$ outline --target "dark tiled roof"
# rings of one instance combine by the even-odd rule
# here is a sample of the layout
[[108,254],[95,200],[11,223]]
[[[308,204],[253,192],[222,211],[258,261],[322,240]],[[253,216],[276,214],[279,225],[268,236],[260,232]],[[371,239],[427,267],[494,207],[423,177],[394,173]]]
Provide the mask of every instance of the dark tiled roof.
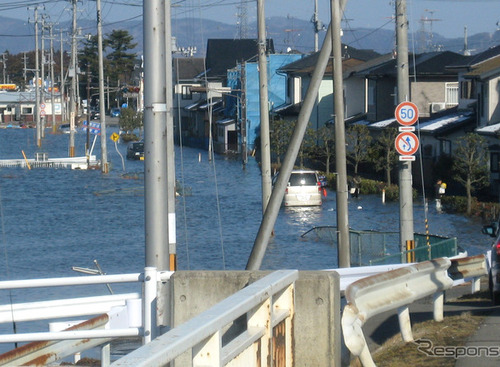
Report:
[[[207,41],[206,64],[207,76],[211,77],[226,78],[227,70],[235,67],[238,63],[252,59],[256,60],[258,53],[257,39],[211,39]],[[267,39],[267,52],[271,54],[275,53],[274,48],[274,44],[272,39]]]
[[[318,61],[319,56],[320,52],[315,52],[315,53],[289,64],[279,70],[282,71],[292,73],[297,72],[308,73],[312,71],[315,67]],[[346,45],[342,45],[342,55],[345,64],[345,60],[357,60],[360,62],[365,62],[381,55],[372,50],[359,50]],[[329,62],[329,67],[324,73],[331,73],[331,62]]]
[[191,80],[195,77],[200,74],[204,71],[204,58],[192,58],[180,57],[173,59],[173,63],[178,75],[173,75],[180,80]]
[[[410,53],[409,58],[409,67],[410,75],[425,76],[423,75],[434,76],[446,76],[457,75],[456,71],[448,69],[447,66],[448,65],[464,58],[464,56],[450,51],[446,51],[442,52],[434,52],[419,54],[414,57]],[[376,76],[397,76],[397,59],[391,59],[380,64],[369,67],[359,72],[358,74]]]
[[500,45],[493,47],[482,52],[478,54],[471,56],[464,57],[464,60],[458,60],[454,63],[449,65],[449,68],[469,68],[474,66],[487,60],[495,57],[500,55]]

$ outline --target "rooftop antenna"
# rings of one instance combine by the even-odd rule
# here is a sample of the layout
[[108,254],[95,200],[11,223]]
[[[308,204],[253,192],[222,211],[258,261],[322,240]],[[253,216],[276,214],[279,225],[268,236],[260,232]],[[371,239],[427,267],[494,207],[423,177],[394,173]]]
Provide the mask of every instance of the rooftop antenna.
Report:
[[467,30],[467,26],[464,26],[464,47],[463,51],[465,56],[470,56],[470,51],[468,49],[468,41]]
[[[421,18],[420,22],[422,25],[422,31],[424,35],[425,39],[425,45],[423,46],[423,50],[426,51],[431,51],[435,49],[436,48],[433,41],[433,23],[436,21],[441,21],[441,19],[437,19],[433,17],[435,12],[435,10],[425,9],[425,11],[429,13],[430,17],[425,16]],[[429,23],[429,27],[425,26]]]

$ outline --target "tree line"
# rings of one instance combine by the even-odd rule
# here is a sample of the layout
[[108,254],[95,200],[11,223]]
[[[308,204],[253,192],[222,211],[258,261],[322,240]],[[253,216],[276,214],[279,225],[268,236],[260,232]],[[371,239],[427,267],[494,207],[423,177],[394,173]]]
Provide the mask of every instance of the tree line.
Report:
[[[433,164],[434,180],[441,179],[449,182],[453,181],[460,185],[464,191],[467,199],[467,214],[471,214],[472,201],[473,195],[489,185],[489,172],[488,145],[485,138],[475,133],[468,133],[453,142],[455,148],[452,155],[442,154],[438,160]],[[365,170],[364,174],[373,174],[374,172],[383,177],[386,185],[390,186],[399,161],[399,156],[395,148],[395,140],[399,132],[396,127],[388,127],[384,129],[377,135],[372,135],[368,127],[361,124],[351,124],[346,129],[346,149],[348,165],[353,176],[357,176],[360,172],[360,167],[364,164]],[[335,170],[335,133],[333,124],[328,124],[316,130],[308,126],[300,149],[296,164],[303,168],[306,163],[319,167],[328,175]],[[276,167],[281,166],[281,160],[285,153],[296,123],[280,119],[272,119],[270,123],[270,138],[272,158]]]

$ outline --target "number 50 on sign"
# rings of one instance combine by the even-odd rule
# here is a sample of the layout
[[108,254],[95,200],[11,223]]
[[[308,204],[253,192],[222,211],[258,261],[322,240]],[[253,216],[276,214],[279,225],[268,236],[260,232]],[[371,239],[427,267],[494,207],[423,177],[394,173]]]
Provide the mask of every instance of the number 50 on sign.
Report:
[[417,121],[419,116],[417,107],[414,103],[410,102],[401,102],[396,108],[395,113],[395,117],[398,122],[402,125],[408,126],[412,125]]

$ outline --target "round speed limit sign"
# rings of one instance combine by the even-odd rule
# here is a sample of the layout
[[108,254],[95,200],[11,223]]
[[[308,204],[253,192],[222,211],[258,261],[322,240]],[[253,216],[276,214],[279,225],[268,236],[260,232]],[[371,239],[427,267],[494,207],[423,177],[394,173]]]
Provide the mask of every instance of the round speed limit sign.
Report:
[[398,122],[402,125],[409,126],[414,124],[418,119],[418,108],[414,103],[406,101],[408,102],[403,102],[399,104],[396,108],[395,113],[395,117]]

